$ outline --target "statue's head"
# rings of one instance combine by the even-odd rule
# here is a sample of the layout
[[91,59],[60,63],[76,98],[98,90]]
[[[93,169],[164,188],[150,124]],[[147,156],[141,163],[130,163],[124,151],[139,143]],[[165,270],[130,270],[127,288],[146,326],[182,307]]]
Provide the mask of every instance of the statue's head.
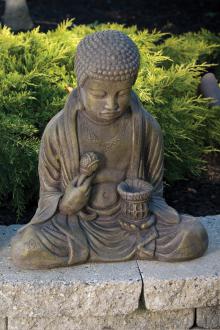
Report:
[[139,52],[134,42],[122,32],[111,30],[97,32],[87,36],[79,43],[75,58],[75,69],[80,97],[87,114],[94,120],[107,122],[116,119],[126,112],[129,106],[131,90],[134,83],[137,77],[140,60]]

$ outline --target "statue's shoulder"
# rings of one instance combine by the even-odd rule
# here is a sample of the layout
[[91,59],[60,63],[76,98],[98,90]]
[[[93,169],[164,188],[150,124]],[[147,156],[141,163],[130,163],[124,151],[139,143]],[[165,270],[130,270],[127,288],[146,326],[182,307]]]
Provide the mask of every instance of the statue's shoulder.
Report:
[[64,112],[65,111],[61,110],[53,117],[51,119],[46,126],[44,131],[42,139],[43,138],[50,139],[54,139],[54,138],[61,129],[63,128],[64,124]]
[[69,125],[71,125],[71,127],[70,131],[74,130],[76,126],[72,123],[75,121],[76,116],[77,105],[78,107],[77,100],[77,91],[73,90],[69,95],[66,101],[64,108],[55,115],[48,123],[45,128],[42,139],[45,139],[51,141],[55,143],[64,136]]
[[161,133],[161,128],[159,123],[155,117],[149,112],[145,109],[143,107],[143,115],[145,119],[146,125],[149,129],[150,128],[158,133]]

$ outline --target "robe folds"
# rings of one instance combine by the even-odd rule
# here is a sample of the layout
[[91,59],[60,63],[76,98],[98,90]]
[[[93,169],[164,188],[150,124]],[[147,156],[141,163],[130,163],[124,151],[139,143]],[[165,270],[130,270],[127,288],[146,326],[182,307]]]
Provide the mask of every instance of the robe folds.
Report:
[[[77,113],[83,109],[76,89],[69,96],[64,108],[50,121],[45,130],[42,138],[39,156],[39,166],[40,192],[38,208],[30,223],[22,229],[13,242],[15,254],[14,259],[19,259],[20,250],[24,250],[24,246],[29,250],[24,253],[31,258],[31,251],[33,247],[39,251],[46,249],[43,255],[47,258],[46,250],[51,256],[51,266],[70,265],[88,260],[97,261],[117,261],[135,258],[145,259],[158,258],[162,260],[174,260],[190,259],[201,255],[207,247],[207,236],[205,230],[192,217],[179,215],[176,210],[167,205],[163,197],[163,157],[164,153],[162,133],[158,123],[142,106],[136,94],[132,92],[130,107],[132,132],[131,158],[126,178],[138,178],[149,182],[154,187],[149,207],[156,219],[156,225],[138,233],[125,231],[119,224],[120,210],[115,210],[105,215],[97,210],[95,210],[98,215],[97,219],[90,221],[83,220],[76,215],[66,216],[59,213],[58,204],[67,186],[79,173],[79,164],[80,158],[77,131]],[[33,261],[33,267],[40,267],[39,263]],[[27,267],[32,262],[26,262]],[[41,266],[49,267],[46,263]],[[59,264],[59,257],[63,260]],[[201,246],[195,248],[196,244]]]

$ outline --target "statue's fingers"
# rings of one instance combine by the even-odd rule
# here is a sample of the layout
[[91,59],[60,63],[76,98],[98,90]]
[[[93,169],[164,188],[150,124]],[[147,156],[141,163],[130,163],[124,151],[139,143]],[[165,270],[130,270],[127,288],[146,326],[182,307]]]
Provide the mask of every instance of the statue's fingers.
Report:
[[90,186],[93,179],[94,179],[95,175],[91,175],[90,177],[86,178],[82,186],[81,186],[85,192],[86,191],[87,191]]
[[84,182],[87,177],[85,176],[87,175],[81,174],[78,179],[77,184],[77,186],[81,186]]
[[76,176],[72,181],[71,183],[73,187],[76,187],[78,184],[78,177]]
[[91,192],[91,187],[89,187],[85,193],[85,197],[88,198]]

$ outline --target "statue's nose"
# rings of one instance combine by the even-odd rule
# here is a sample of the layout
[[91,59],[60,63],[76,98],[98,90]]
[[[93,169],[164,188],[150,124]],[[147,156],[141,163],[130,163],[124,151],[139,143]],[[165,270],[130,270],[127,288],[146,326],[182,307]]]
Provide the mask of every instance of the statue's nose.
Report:
[[110,97],[106,99],[105,110],[110,111],[108,112],[113,112],[117,110],[118,106],[115,98],[114,97]]

